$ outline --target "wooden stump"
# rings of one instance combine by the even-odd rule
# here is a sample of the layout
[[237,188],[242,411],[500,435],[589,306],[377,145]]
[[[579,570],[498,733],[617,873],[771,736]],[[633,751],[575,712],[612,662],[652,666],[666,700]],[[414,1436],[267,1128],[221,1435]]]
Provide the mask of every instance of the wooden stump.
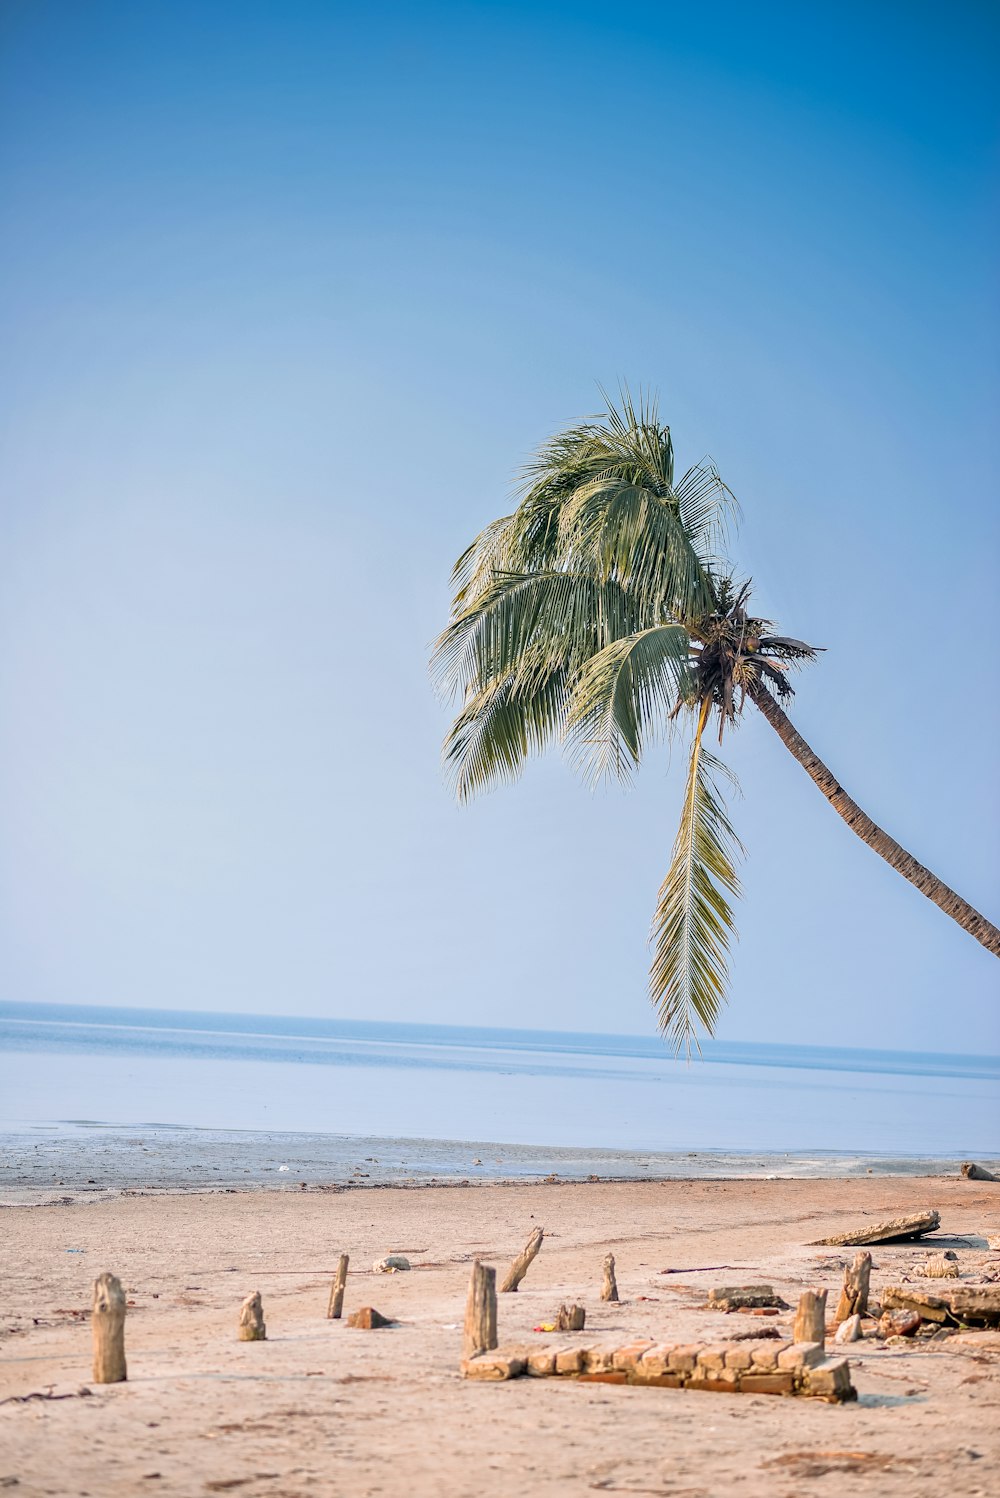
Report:
[[807,1290],[801,1296],[793,1327],[793,1337],[796,1344],[814,1343],[825,1346],[825,1322],[827,1291]]
[[327,1319],[337,1319],[341,1318],[349,1261],[349,1256],[345,1254],[340,1256],[336,1273],[331,1288],[328,1304]]
[[600,1297],[603,1302],[619,1302],[619,1297],[615,1272],[615,1259],[613,1254],[607,1253],[603,1263],[603,1282]]
[[543,1228],[538,1227],[532,1233],[524,1248],[512,1263],[500,1288],[502,1293],[516,1292],[520,1283],[524,1278],[531,1263],[541,1247],[544,1235]]
[[463,1332],[463,1359],[471,1358],[484,1351],[491,1351],[497,1347],[497,1327],[496,1272],[494,1268],[485,1266],[477,1259],[473,1264],[468,1293]]
[[556,1323],[556,1329],[561,1332],[584,1330],[585,1324],[585,1308],[576,1304],[568,1306],[564,1304],[559,1307]]
[[856,1315],[865,1315],[867,1311],[872,1260],[870,1253],[864,1251],[856,1253],[852,1266],[845,1267],[843,1284],[835,1315],[835,1321],[839,1324]]
[[97,1277],[93,1287],[92,1328],[93,1356],[93,1382],[98,1383],[113,1383],[127,1380],[127,1375],[124,1343],[124,1327],[126,1312],[126,1298],[119,1279],[106,1271]]
[[266,1340],[266,1328],[263,1316],[261,1296],[259,1291],[247,1296],[241,1307],[239,1320],[238,1339],[242,1341],[251,1341]]

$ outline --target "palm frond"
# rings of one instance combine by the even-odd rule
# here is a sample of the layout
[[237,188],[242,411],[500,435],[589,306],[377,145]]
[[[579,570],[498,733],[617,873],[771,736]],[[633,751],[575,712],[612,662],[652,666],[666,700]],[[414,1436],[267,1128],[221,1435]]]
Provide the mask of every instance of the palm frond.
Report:
[[610,643],[589,659],[573,685],[566,719],[566,737],[571,759],[592,785],[610,774],[627,783],[638,766],[645,743],[658,732],[667,730],[676,702],[690,692],[692,678],[689,663],[690,639],[684,627],[672,624],[653,627]]
[[556,671],[529,690],[510,676],[492,684],[470,698],[449,731],[443,749],[444,768],[459,801],[466,802],[483,789],[516,779],[529,755],[540,752],[559,734],[565,717],[566,685],[564,673]]
[[564,571],[500,574],[449,625],[438,640],[432,659],[432,672],[444,696],[480,691],[493,682],[514,675],[523,685],[545,677],[557,668],[572,676],[597,651],[612,640],[627,635],[651,621],[649,611],[616,581],[600,582],[587,573]]
[[730,900],[739,896],[740,884],[735,865],[743,851],[720,797],[717,780],[731,772],[704,748],[703,738],[711,701],[704,700],[694,739],[682,815],[668,873],[659,893],[651,936],[655,948],[648,989],[657,1014],[659,1028],[679,1053],[698,1046],[698,1026],[711,1035],[726,997],[729,945],[735,931]]

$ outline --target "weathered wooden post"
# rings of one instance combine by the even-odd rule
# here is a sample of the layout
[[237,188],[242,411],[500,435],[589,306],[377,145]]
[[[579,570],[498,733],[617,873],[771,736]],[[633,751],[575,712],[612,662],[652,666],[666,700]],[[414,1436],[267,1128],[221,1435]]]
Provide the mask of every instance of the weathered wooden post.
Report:
[[463,1358],[473,1358],[483,1351],[494,1350],[497,1346],[497,1327],[496,1272],[494,1268],[485,1266],[477,1258],[473,1264],[468,1293],[463,1332]]
[[795,1343],[817,1343],[821,1346],[825,1346],[825,1320],[827,1291],[805,1290],[800,1299],[793,1327],[793,1336]]
[[860,1251],[855,1256],[853,1264],[844,1268],[844,1282],[840,1295],[834,1320],[839,1324],[853,1315],[864,1315],[867,1311],[872,1258],[870,1252]]
[[619,1297],[615,1272],[615,1259],[613,1254],[607,1253],[603,1263],[603,1283],[600,1297],[602,1301],[611,1302],[619,1302]]
[[261,1296],[259,1290],[246,1297],[240,1309],[238,1340],[243,1341],[266,1340],[266,1328],[263,1316]]
[[336,1273],[331,1288],[328,1304],[327,1319],[341,1319],[349,1261],[349,1256],[345,1254],[340,1256]]
[[543,1227],[537,1227],[532,1233],[524,1248],[512,1263],[500,1288],[502,1293],[507,1292],[516,1292],[520,1283],[525,1276],[530,1265],[540,1248],[544,1237]]
[[126,1312],[126,1299],[120,1280],[111,1273],[104,1272],[94,1281],[92,1315],[93,1365],[93,1381],[97,1383],[113,1383],[127,1380],[127,1375],[124,1343],[124,1327]]

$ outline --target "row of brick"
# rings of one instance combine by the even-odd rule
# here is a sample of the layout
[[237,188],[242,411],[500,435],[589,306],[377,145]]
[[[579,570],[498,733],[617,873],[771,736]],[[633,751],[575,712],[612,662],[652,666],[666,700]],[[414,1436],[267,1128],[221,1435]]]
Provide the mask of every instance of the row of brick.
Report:
[[690,1388],[708,1391],[803,1395],[839,1402],[855,1398],[848,1363],[845,1358],[827,1358],[820,1343],[791,1343],[769,1340],[708,1344],[658,1344],[645,1338],[618,1347],[567,1345],[522,1346],[482,1353],[463,1362],[461,1370],[465,1377],[497,1381],[523,1376],[545,1377],[562,1376],[593,1382],[609,1382],[671,1388]]

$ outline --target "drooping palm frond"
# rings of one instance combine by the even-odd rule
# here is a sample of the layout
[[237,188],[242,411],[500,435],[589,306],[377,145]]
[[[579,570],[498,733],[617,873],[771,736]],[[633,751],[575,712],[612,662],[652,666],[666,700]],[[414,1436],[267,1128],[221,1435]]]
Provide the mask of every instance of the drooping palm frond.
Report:
[[588,659],[610,641],[634,632],[652,617],[641,600],[614,581],[600,581],[587,572],[547,571],[524,574],[497,574],[490,585],[449,624],[436,644],[431,671],[445,695],[476,693],[502,678],[515,677],[524,685],[561,669],[569,676],[580,670]]
[[666,729],[677,701],[689,695],[693,678],[689,665],[690,639],[682,625],[659,625],[611,642],[590,658],[573,684],[567,714],[566,737],[571,759],[592,785],[610,774],[627,783],[639,763],[645,742]]
[[741,893],[735,862],[743,851],[719,794],[717,779],[731,772],[704,748],[703,739],[711,703],[706,697],[700,712],[694,739],[682,815],[667,876],[660,889],[651,932],[654,954],[649,983],[650,997],[657,1012],[659,1029],[680,1053],[698,1046],[698,1026],[712,1034],[726,996],[729,945],[735,931],[730,901]]
[[558,737],[565,717],[566,695],[565,672],[555,671],[544,681],[536,681],[531,688],[518,684],[513,677],[503,678],[470,697],[449,731],[443,749],[444,768],[459,801],[466,802],[485,789],[516,778],[530,754],[540,752]]

